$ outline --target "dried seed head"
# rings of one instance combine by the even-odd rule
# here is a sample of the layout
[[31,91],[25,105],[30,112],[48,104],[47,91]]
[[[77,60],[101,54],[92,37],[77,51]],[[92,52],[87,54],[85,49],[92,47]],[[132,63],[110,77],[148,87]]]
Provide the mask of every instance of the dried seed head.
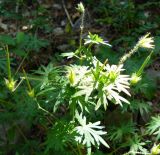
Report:
[[154,41],[154,38],[153,37],[149,37],[150,33],[147,33],[145,36],[141,37],[138,43],[140,47],[152,49],[154,49],[155,46],[153,45]]
[[85,10],[84,6],[82,2],[81,1],[78,5],[77,9],[80,13],[84,13],[85,11]]

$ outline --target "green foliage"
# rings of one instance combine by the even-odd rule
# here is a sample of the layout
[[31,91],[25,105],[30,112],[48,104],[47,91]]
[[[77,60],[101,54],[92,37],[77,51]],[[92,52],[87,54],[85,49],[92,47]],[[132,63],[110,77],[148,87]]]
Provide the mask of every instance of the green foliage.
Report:
[[146,77],[145,75],[141,81],[140,81],[138,85],[137,85],[132,89],[136,92],[134,93],[141,93],[148,99],[152,99],[154,97],[157,87],[155,79],[152,77],[150,77],[146,75]]
[[147,144],[144,142],[142,142],[140,137],[136,134],[135,136],[130,139],[129,140],[126,145],[129,145],[130,147],[130,151],[124,155],[130,154],[133,155],[140,154],[138,153],[143,154],[147,154],[148,152],[146,148],[143,147]]
[[120,126],[114,126],[109,128],[109,131],[108,138],[115,143],[119,143],[123,141],[125,139],[129,137],[134,135],[136,130],[134,124],[131,122],[124,123],[124,121],[121,125],[120,123]]
[[157,142],[160,138],[160,116],[158,115],[159,116],[152,117],[150,123],[148,123],[147,132],[150,134],[152,134],[156,136],[156,138]]
[[13,45],[14,46],[15,45],[15,41],[14,40],[10,35],[4,35],[6,34],[0,36],[0,42],[5,45]]
[[37,52],[41,49],[39,48],[46,47],[48,45],[48,41],[45,41],[47,40],[37,38],[37,37],[36,33],[33,37],[33,35],[26,34],[22,32],[18,32],[15,38],[11,37],[13,36],[7,35],[0,35],[0,43],[3,45],[8,45],[12,47],[12,49],[11,49],[16,55],[21,56],[21,57],[26,55],[26,52],[31,51],[35,51]]
[[140,116],[145,116],[145,114],[149,114],[149,113],[151,110],[151,105],[149,105],[149,103],[142,101],[140,101],[135,99],[131,101],[129,105],[124,105],[123,109],[122,110],[126,111],[130,111],[134,113],[140,112],[139,113],[142,115]]
[[[147,7],[152,7],[160,4],[159,2],[147,2],[144,4],[136,4],[132,1],[123,1],[112,0],[109,2],[102,0],[95,2],[91,0],[86,1],[87,4],[96,5],[94,11],[100,15],[96,20],[96,24],[107,24],[109,32],[109,37],[113,32],[115,36],[110,40],[112,46],[103,38],[96,34],[90,32],[87,36],[83,36],[83,32],[85,24],[84,18],[86,10],[82,3],[78,4],[78,10],[81,14],[80,33],[80,43],[76,50],[59,54],[63,57],[60,62],[48,63],[48,65],[42,65],[31,72],[28,66],[24,62],[25,58],[32,59],[32,54],[40,57],[38,52],[52,43],[52,39],[46,39],[52,35],[52,28],[50,24],[52,16],[48,14],[50,10],[47,6],[42,5],[35,0],[34,2],[36,9],[27,13],[31,15],[31,20],[24,19],[23,9],[29,9],[27,1],[23,0],[10,1],[12,0],[1,1],[0,12],[7,20],[10,19],[20,20],[20,26],[24,25],[26,30],[19,28],[20,31],[12,35],[9,33],[0,35],[1,52],[0,57],[0,84],[1,88],[0,99],[0,154],[33,154],[37,155],[64,154],[72,155],[93,154],[97,155],[108,154],[131,154],[151,154],[146,150],[151,150],[152,155],[159,153],[159,144],[153,146],[153,142],[160,140],[160,119],[159,115],[153,117],[146,127],[144,125],[154,110],[152,100],[157,90],[157,85],[155,79],[150,77],[145,74],[145,68],[148,67],[153,58],[159,53],[159,37],[152,38],[148,32],[135,43],[138,37],[144,33],[158,27],[159,19],[148,21],[153,17],[145,13]],[[22,61],[14,64],[17,59]],[[149,138],[151,145],[147,145]],[[144,121],[138,120],[142,117]],[[14,6],[16,9],[10,9]],[[47,36],[42,37],[45,33]],[[146,48],[150,53],[145,51]],[[107,133],[104,129],[107,128]]]
[[160,153],[160,144],[156,145],[155,143],[151,150],[151,155],[156,155]]
[[[47,138],[45,142],[46,149],[45,150],[45,154],[51,154],[51,152],[53,153],[57,153],[55,152],[62,154],[69,154],[70,150],[65,150],[72,145],[74,141],[74,137],[75,135],[73,131],[73,127],[75,127],[71,124],[68,124],[68,122],[60,121],[57,122],[53,124],[55,125],[48,131]],[[72,149],[72,148],[73,147],[69,148]]]

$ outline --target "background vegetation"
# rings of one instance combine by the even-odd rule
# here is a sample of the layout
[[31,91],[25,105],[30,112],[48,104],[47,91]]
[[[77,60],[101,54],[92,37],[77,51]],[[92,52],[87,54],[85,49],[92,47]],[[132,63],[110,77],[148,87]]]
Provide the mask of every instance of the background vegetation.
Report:
[[[74,129],[80,124],[87,118],[87,123],[101,121],[102,126],[98,129],[105,127],[107,134],[102,137],[107,143],[100,141],[104,146],[95,142],[95,146],[92,146],[92,154],[96,155],[147,154],[160,154],[160,100],[159,95],[160,65],[159,61],[160,43],[160,20],[159,16],[160,1],[128,0],[88,0],[82,1],[85,7],[84,16],[82,11],[76,9],[79,2],[70,0],[65,1],[37,0],[1,0],[0,5],[0,77],[0,154],[5,155],[64,155],[62,154],[80,155],[87,154],[87,147],[83,144],[79,143],[74,139],[77,135]],[[76,92],[78,88],[74,86],[74,68],[64,69],[72,64],[89,66],[91,61],[92,56],[96,56],[99,61],[103,63],[107,59],[109,64],[118,64],[121,57],[135,46],[140,37],[145,35],[148,31],[154,38],[154,48],[151,57],[145,66],[145,70],[141,75],[141,79],[136,85],[132,85],[130,91],[131,97],[124,96],[130,103],[122,106],[109,102],[106,110],[101,106],[96,112],[92,106],[88,107],[89,114],[82,104],[86,104],[84,100],[84,92],[75,95],[82,105],[77,105],[76,101],[72,95]],[[144,48],[139,48],[137,52],[124,63],[125,74],[130,75],[137,72],[151,51]],[[90,49],[85,46],[80,47],[79,40],[84,43],[89,31],[91,34],[97,34],[103,39]],[[82,52],[87,60],[82,61],[73,57],[79,57]],[[99,45],[106,39],[111,46]],[[82,27],[84,25],[83,34],[79,36]],[[80,109],[83,109],[85,116],[80,114]],[[88,99],[87,104],[96,104]],[[97,90],[91,93],[95,97],[97,93]],[[98,63],[91,69],[99,68]],[[79,113],[74,111],[78,109]],[[111,148],[105,148],[106,145]],[[84,75],[89,76],[86,72]],[[84,20],[82,25],[83,15]]]

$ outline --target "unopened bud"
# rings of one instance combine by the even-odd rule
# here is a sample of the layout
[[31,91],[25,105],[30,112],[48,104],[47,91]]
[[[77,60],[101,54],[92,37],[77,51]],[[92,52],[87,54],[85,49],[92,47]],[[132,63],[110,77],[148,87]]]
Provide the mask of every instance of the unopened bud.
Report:
[[141,79],[142,78],[135,73],[133,73],[131,77],[131,80],[130,81],[132,85],[134,85],[138,83]]
[[71,85],[74,85],[76,76],[74,71],[71,69],[69,69],[68,78]]
[[16,80],[15,82],[12,78],[11,80],[5,79],[5,83],[7,88],[12,92],[13,92],[15,88]]
[[160,153],[160,144],[156,145],[155,143],[151,150],[151,155],[159,155]]
[[27,91],[28,94],[32,99],[35,95],[34,89],[33,88],[31,91]]

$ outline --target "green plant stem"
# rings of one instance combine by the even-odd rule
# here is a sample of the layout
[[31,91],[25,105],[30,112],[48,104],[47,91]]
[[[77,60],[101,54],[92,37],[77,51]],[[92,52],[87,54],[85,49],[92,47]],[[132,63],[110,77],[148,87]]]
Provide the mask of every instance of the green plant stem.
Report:
[[153,50],[149,55],[148,57],[147,55],[147,57],[140,68],[137,73],[137,76],[140,76],[142,73],[145,67],[148,63],[150,59],[153,52]]
[[85,12],[83,12],[82,15],[81,19],[80,32],[80,36],[79,47],[81,50],[82,44],[82,38],[84,26],[84,18]]
[[30,51],[28,51],[22,60],[16,71],[14,76],[17,74],[22,65],[24,61],[27,57]]
[[139,152],[130,151],[122,155],[129,155],[133,153],[137,155],[139,154],[142,155],[150,155],[150,153],[147,153]]
[[111,155],[116,152],[123,147],[120,147],[122,146],[119,147],[115,149],[111,152],[110,153]]
[[126,54],[124,54],[121,58],[119,62],[119,65],[124,64],[125,61],[129,58],[137,51],[139,47],[139,43],[137,43],[132,50],[131,50]]
[[66,14],[72,28],[74,26],[70,16],[64,2],[64,0],[62,0],[62,5]]
[[27,85],[30,92],[32,91],[32,89],[29,81],[26,74],[25,70],[23,68],[23,73],[26,80]]
[[82,155],[79,145],[77,143],[77,147],[78,149],[79,155]]
[[39,109],[46,113],[47,114],[48,114],[54,118],[54,119],[58,120],[58,118],[54,115],[45,109],[41,107],[36,98],[34,99],[37,104],[38,108]]
[[[41,81],[43,80],[39,78],[29,77],[27,76],[28,79],[37,81]],[[22,76],[21,78],[26,78]]]
[[79,155],[77,152],[70,143],[67,143],[73,151],[75,154],[75,155]]
[[93,44],[94,43],[90,43],[88,47],[88,50],[91,50],[91,48]]
[[19,82],[13,90],[13,92],[19,87],[22,82],[23,82],[24,78],[21,78],[20,82]]
[[12,77],[11,76],[11,72],[10,61],[10,57],[8,47],[8,45],[6,45],[6,50],[5,48],[6,53],[7,63],[8,77],[9,82],[11,82]]
[[91,62],[93,61],[91,50],[91,48],[93,44],[91,43],[90,43],[87,49],[86,57],[88,55]]

